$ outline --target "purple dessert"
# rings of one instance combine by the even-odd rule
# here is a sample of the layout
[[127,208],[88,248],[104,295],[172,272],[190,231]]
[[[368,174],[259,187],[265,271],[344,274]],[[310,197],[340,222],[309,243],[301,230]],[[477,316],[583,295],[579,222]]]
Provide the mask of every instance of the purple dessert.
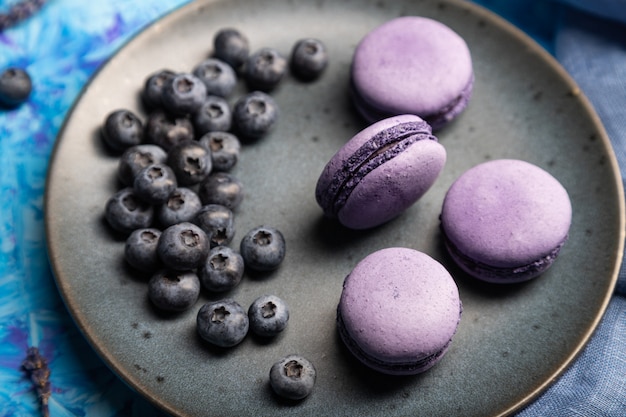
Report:
[[444,148],[431,133],[431,127],[419,117],[412,115],[400,115],[377,122],[358,133],[335,154],[323,170],[316,187],[316,198],[318,203],[328,217],[338,219],[341,224],[351,229],[366,229],[385,223],[401,213],[413,204],[432,186],[445,164],[446,153]]
[[445,197],[441,215],[441,226],[446,247],[454,261],[467,273],[481,280],[497,283],[514,283],[528,280],[541,274],[553,264],[568,237],[572,216],[572,207],[567,191],[551,174],[532,164],[518,160],[501,159],[480,164],[467,171],[452,184]]
[[353,100],[357,109],[368,122],[372,123],[381,119],[400,114],[415,114],[427,121],[435,131],[450,122],[466,108],[472,93],[474,77],[472,61],[469,49],[465,41],[449,27],[437,21],[425,17],[409,16],[391,20],[369,32],[358,44],[352,61],[351,76]]
[[460,321],[462,307],[457,286],[448,271],[438,262],[424,253],[408,248],[386,248],[373,253],[362,259],[345,279],[337,313],[338,331],[348,350],[365,365],[379,372],[392,375],[409,375],[424,372],[439,362],[449,348]]

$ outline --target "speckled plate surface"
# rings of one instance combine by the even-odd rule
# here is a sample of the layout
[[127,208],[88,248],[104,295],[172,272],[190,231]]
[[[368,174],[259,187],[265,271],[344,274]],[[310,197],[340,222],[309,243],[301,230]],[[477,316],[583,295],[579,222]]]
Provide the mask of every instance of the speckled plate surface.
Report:
[[[182,416],[233,415],[378,415],[479,416],[507,414],[523,406],[552,382],[582,349],[601,317],[613,288],[622,253],[624,221],[622,187],[615,159],[601,125],[577,87],[547,53],[508,24],[468,2],[352,0],[339,2],[292,0],[254,1],[198,1],[160,20],[135,38],[102,68],[82,94],[60,134],[50,167],[46,198],[46,218],[50,259],[60,291],[79,328],[108,365],[128,384],[168,412]],[[116,189],[117,158],[103,151],[97,131],[109,111],[126,107],[142,114],[137,94],[147,75],[163,67],[186,72],[210,53],[213,33],[226,26],[237,27],[249,36],[253,49],[272,45],[287,54],[296,39],[309,36],[323,39],[330,52],[330,66],[321,80],[306,84],[288,78],[273,95],[282,111],[277,128],[261,142],[245,147],[235,173],[246,186],[246,197],[236,216],[235,246],[246,231],[262,222],[281,228],[287,240],[288,254],[280,270],[263,277],[246,276],[238,288],[227,294],[246,306],[261,293],[276,293],[291,305],[291,319],[287,331],[269,343],[250,337],[234,349],[218,350],[201,343],[195,332],[195,314],[202,303],[220,296],[204,293],[195,308],[176,316],[163,316],[148,305],[145,282],[124,265],[122,240],[111,233],[103,218],[104,203]],[[476,78],[474,96],[464,115],[437,135],[449,154],[442,176],[424,198],[399,218],[379,228],[358,233],[346,231],[323,219],[314,197],[314,186],[324,165],[337,149],[364,125],[355,114],[348,98],[348,72],[354,46],[366,32],[388,19],[404,14],[425,15],[445,22],[466,39],[473,54]],[[535,281],[503,288],[475,283],[454,267],[442,249],[437,219],[446,190],[462,172],[480,162],[497,158],[519,158],[541,166],[559,179],[570,193],[574,213],[570,239],[553,268]],[[388,246],[407,246],[427,252],[449,268],[458,283],[465,311],[451,349],[440,364],[423,375],[398,378],[382,376],[360,366],[343,347],[335,330],[335,311],[344,276],[367,253]],[[318,377],[314,393],[301,403],[285,403],[273,395],[267,381],[271,363],[289,353],[301,353],[317,365]]]

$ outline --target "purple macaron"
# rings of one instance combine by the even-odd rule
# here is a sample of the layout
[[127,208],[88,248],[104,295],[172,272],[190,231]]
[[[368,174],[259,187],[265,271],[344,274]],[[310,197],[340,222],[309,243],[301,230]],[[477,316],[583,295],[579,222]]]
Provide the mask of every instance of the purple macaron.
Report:
[[345,279],[337,313],[337,326],[341,338],[350,352],[365,365],[379,372],[392,375],[410,375],[424,372],[439,362],[449,348],[460,321],[462,310],[458,289],[452,277],[441,264],[426,254],[413,249],[396,247],[379,250],[362,259]]
[[427,121],[434,130],[438,130],[459,115],[467,107],[473,89],[474,77],[472,61],[469,49],[464,39],[446,25],[433,19],[415,16],[408,16],[393,19],[372,30],[357,45],[353,58],[351,70],[351,79],[353,100],[357,109],[369,123],[398,114],[415,114]]
[[433,184],[443,168],[446,158],[446,150],[432,134],[431,127],[419,117],[412,115],[400,115],[380,121],[364,129],[347,142],[332,158],[325,167],[317,183],[315,194],[318,203],[328,217],[338,219],[341,224],[351,229],[365,229],[380,225],[397,216],[417,201]]
[[546,271],[555,261],[568,237],[572,216],[572,207],[567,191],[556,178],[544,170],[528,162],[508,159],[501,159],[482,163],[468,170],[453,183],[445,196],[440,219],[445,244],[452,258],[464,271],[478,279],[495,283],[515,283],[531,279]]

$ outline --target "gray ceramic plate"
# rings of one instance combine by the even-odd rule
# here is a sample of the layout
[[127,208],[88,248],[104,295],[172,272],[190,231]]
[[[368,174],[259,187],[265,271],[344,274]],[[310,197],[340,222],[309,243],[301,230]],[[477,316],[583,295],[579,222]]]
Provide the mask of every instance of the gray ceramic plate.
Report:
[[[622,252],[623,202],[619,172],[610,145],[598,120],[576,86],[548,54],[508,24],[468,2],[352,0],[343,2],[291,0],[257,1],[198,1],[160,20],[134,39],[103,67],[82,94],[60,134],[50,168],[45,206],[50,257],[61,294],[79,327],[107,364],[129,385],[167,411],[181,416],[230,415],[496,415],[519,409],[551,383],[582,349],[601,317],[613,289]],[[246,146],[236,173],[246,186],[246,198],[236,217],[238,242],[244,232],[261,223],[281,228],[288,242],[288,256],[279,270],[264,277],[247,277],[237,289],[227,294],[246,306],[260,294],[275,293],[290,303],[292,314],[288,330],[269,343],[250,337],[232,350],[216,350],[200,342],[195,331],[195,316],[200,304],[218,296],[204,293],[196,306],[180,316],[163,317],[148,305],[145,282],[133,275],[123,263],[123,240],[114,237],[103,220],[104,203],[118,187],[115,179],[117,159],[103,151],[97,132],[108,111],[123,107],[141,112],[137,95],[147,75],[163,67],[187,72],[210,53],[213,33],[226,26],[236,26],[249,36],[253,49],[272,45],[287,54],[297,38],[318,37],[328,45],[331,64],[321,80],[307,84],[289,79],[273,94],[283,112],[276,130],[258,144]],[[425,197],[399,218],[385,226],[365,232],[348,232],[323,219],[313,195],[318,174],[337,149],[364,125],[355,115],[348,98],[348,72],[353,49],[361,37],[373,27],[401,14],[428,15],[449,25],[466,39],[473,54],[476,78],[475,93],[466,113],[438,135],[449,154],[443,175]],[[508,287],[485,286],[470,281],[451,264],[442,250],[437,218],[445,192],[455,178],[473,165],[493,158],[517,158],[532,162],[551,172],[570,191],[574,212],[570,239],[552,270],[530,283]],[[451,349],[440,364],[423,375],[406,378],[385,377],[364,369],[344,349],[335,331],[335,310],[344,277],[358,261],[373,250],[391,246],[406,246],[425,251],[449,267],[458,282],[465,310]],[[314,393],[302,403],[288,404],[274,397],[268,384],[268,368],[281,356],[296,352],[308,357],[317,367],[318,377]]]

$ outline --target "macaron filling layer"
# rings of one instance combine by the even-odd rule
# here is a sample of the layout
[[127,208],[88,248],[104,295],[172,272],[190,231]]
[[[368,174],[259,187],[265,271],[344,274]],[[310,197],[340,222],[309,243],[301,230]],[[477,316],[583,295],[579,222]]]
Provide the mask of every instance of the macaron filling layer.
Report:
[[444,239],[444,243],[450,255],[460,267],[472,276],[480,276],[482,280],[490,282],[501,283],[513,283],[525,281],[538,276],[550,267],[556,259],[568,238],[568,236],[558,245],[546,255],[525,265],[507,267],[499,266],[493,266],[482,262],[476,261],[463,254],[446,235],[445,230],[441,228]]
[[[433,113],[425,114],[423,112],[417,111],[424,120],[430,125],[433,130],[439,130],[450,122],[463,112],[469,103],[473,91],[474,81],[473,73],[472,76],[465,87],[456,98],[444,107]],[[383,119],[396,115],[398,111],[384,109],[368,102],[361,97],[355,87],[353,82],[351,82],[351,92],[354,105],[364,118],[370,122],[374,122]]]
[[[363,350],[355,341],[346,328],[341,314],[341,310],[337,308],[337,320],[338,330],[341,338],[350,352],[367,366],[388,374],[401,375],[411,375],[424,372],[438,362],[441,357],[446,353],[452,341],[452,338],[439,350],[411,361],[393,363],[379,359]],[[461,311],[458,318],[460,322]]]
[[436,137],[431,134],[431,129],[427,122],[422,121],[400,123],[377,133],[365,143],[344,162],[341,168],[335,171],[327,189],[316,191],[316,196],[321,206],[329,217],[336,217],[337,213],[345,203],[354,189],[367,174],[404,151],[410,146],[420,140],[432,140],[437,141]]

